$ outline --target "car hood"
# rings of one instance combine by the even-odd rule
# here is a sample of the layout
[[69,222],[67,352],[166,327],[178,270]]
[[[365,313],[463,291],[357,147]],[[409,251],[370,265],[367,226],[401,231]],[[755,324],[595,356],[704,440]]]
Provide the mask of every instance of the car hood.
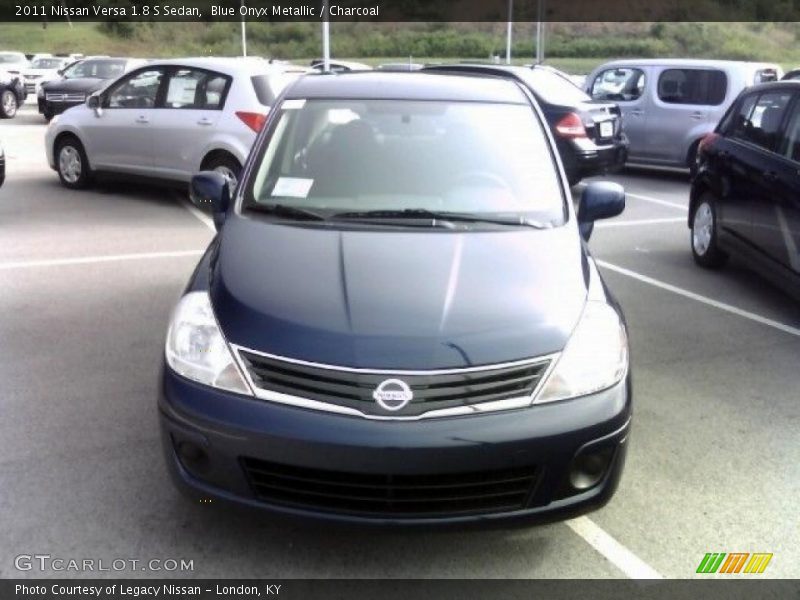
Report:
[[499,231],[443,232],[439,230],[338,230],[274,224],[261,219],[232,216],[226,222],[210,265],[209,289],[217,320],[229,342],[255,350],[308,361],[361,368],[400,369],[432,369],[498,363],[553,353],[562,350],[582,311],[588,291],[587,260],[576,229],[572,224],[551,230],[512,229]]
[[60,79],[47,82],[43,85],[47,91],[54,92],[92,92],[102,87],[107,80],[96,78],[87,78],[65,79]]

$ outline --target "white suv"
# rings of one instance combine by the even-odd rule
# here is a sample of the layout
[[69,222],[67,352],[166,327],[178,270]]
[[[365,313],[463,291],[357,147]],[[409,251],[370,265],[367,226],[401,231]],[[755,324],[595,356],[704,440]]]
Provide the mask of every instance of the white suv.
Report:
[[308,70],[285,64],[272,64],[261,59],[229,58],[186,58],[151,62],[124,75],[88,98],[85,104],[70,109],[51,122],[46,134],[46,150],[49,163],[67,188],[87,187],[95,173],[111,172],[186,183],[198,170],[216,170],[235,183],[256,136],[264,123],[268,112],[281,90]]

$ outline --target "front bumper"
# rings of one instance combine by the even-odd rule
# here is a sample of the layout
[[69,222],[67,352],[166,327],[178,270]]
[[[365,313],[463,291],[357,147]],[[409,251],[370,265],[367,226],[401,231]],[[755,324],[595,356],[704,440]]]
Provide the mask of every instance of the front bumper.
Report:
[[68,109],[83,104],[83,102],[55,102],[49,101],[41,97],[37,97],[38,111],[41,114],[57,115],[61,114]]
[[[569,518],[602,507],[614,494],[624,465],[631,412],[631,390],[629,378],[609,390],[577,399],[516,410],[471,416],[413,421],[378,421],[297,408],[227,393],[186,380],[163,367],[159,404],[161,431],[166,463],[178,487],[195,499],[212,499],[291,515],[365,524],[398,525],[539,522]],[[244,465],[253,462],[277,465],[278,470],[343,475],[346,482],[370,477],[421,478],[449,480],[465,474],[504,472],[513,469],[532,469],[535,474],[528,494],[521,506],[510,510],[479,510],[413,514],[367,511],[345,503],[327,504],[332,488],[312,489],[312,502],[263,496]],[[575,456],[608,451],[609,464],[598,484],[579,492],[570,487],[568,473]],[[202,449],[201,459],[184,451],[188,447]]]

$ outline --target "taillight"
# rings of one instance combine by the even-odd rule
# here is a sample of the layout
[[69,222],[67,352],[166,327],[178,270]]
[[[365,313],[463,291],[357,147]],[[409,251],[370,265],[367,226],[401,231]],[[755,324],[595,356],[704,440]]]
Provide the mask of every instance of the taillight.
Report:
[[260,113],[241,111],[236,111],[236,116],[244,123],[255,132],[258,133],[261,129],[266,121],[267,115]]
[[720,137],[719,134],[712,132],[703,137],[699,143],[698,148],[698,154],[705,153],[714,142]]
[[570,138],[580,138],[587,137],[586,130],[579,115],[575,113],[569,113],[558,121],[555,126],[556,131],[560,136]]

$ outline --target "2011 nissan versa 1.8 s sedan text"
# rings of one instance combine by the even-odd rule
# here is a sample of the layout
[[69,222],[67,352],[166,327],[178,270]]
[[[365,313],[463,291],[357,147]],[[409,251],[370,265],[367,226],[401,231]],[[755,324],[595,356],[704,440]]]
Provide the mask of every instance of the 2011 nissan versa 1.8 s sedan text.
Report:
[[195,204],[211,206],[218,231],[171,316],[161,385],[160,414],[167,464],[180,487],[194,496],[227,500],[289,514],[361,522],[404,524],[522,521],[563,518],[600,507],[614,494],[623,466],[631,416],[631,390],[626,329],[620,309],[609,293],[585,245],[595,219],[618,215],[624,208],[624,191],[616,184],[592,183],[584,190],[576,216],[552,137],[532,96],[514,81],[475,76],[378,72],[309,76],[296,82],[276,105],[255,145],[233,198],[227,181],[217,173],[198,173],[190,186]]

